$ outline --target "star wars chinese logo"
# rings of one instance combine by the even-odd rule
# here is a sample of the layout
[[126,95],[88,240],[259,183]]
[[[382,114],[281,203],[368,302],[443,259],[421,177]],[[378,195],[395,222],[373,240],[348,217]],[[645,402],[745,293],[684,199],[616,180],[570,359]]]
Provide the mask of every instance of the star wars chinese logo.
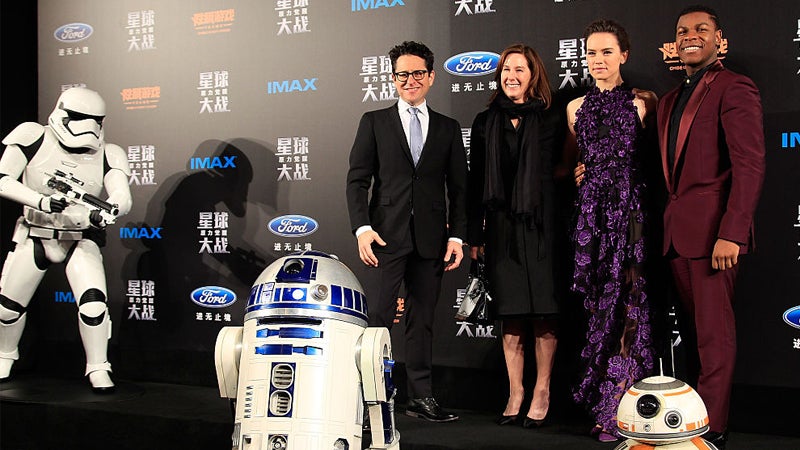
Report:
[[275,3],[276,5],[274,9],[277,15],[280,20],[277,22],[278,28],[276,35],[289,35],[301,33],[307,33],[311,31],[309,27],[309,0],[296,0],[292,3],[287,1],[277,0]]
[[493,334],[494,329],[494,325],[478,325],[465,322],[456,322],[460,327],[456,334],[457,337],[486,338],[496,338],[497,336]]
[[454,16],[458,16],[462,14],[468,15],[493,13],[497,12],[493,7],[494,0],[455,0],[455,4],[457,8]]
[[[457,321],[456,324],[460,327],[456,333],[456,337],[481,338],[489,338],[494,339],[498,337],[494,333],[494,325],[486,325],[474,324],[463,321]],[[456,301],[453,307],[456,310],[458,310],[466,292],[466,289],[456,289]]]
[[156,49],[155,38],[156,14],[154,10],[142,10],[138,11],[132,11],[127,13],[127,21],[126,28],[128,36],[127,40],[128,48],[128,52],[153,50]]
[[[793,43],[794,42],[800,43],[800,18],[798,18],[797,21],[797,37],[793,39]],[[798,75],[800,75],[800,69],[798,69],[797,74]],[[799,57],[798,55],[797,60],[800,61],[800,56]]]
[[157,321],[155,304],[156,288],[155,281],[143,279],[128,279],[126,296],[127,302],[128,320],[149,321]]
[[364,85],[362,89],[364,95],[362,99],[362,103],[369,101],[375,102],[389,100],[397,100],[396,91],[392,77],[392,67],[390,58],[385,55],[378,55],[374,56],[363,56],[359,76]]

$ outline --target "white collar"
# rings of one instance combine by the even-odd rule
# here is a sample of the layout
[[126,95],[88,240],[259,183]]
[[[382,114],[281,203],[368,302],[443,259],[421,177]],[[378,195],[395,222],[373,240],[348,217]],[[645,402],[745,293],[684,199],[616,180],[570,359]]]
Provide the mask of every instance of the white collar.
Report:
[[[398,101],[398,108],[400,112],[406,112],[412,106],[400,98]],[[420,113],[427,116],[428,112],[427,105],[427,101],[423,100],[421,103],[415,106]]]

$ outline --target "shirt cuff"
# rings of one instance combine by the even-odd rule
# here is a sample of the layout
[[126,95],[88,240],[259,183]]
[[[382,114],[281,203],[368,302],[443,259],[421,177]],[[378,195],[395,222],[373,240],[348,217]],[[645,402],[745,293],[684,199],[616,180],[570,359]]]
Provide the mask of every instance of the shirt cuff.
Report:
[[451,237],[447,240],[449,241],[458,243],[459,245],[463,245],[463,240],[459,238],[455,237]]
[[362,234],[367,231],[372,231],[372,227],[369,225],[363,225],[356,230],[355,235],[357,238]]

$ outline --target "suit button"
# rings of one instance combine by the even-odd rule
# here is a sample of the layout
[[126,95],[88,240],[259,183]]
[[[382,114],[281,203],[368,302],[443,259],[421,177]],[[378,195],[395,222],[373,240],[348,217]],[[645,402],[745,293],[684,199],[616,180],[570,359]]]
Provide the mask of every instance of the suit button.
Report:
[[678,196],[676,194],[672,194],[671,197],[672,200],[677,200]]
[[419,180],[419,176],[415,175],[413,177],[412,175],[412,179],[415,181],[418,181]]

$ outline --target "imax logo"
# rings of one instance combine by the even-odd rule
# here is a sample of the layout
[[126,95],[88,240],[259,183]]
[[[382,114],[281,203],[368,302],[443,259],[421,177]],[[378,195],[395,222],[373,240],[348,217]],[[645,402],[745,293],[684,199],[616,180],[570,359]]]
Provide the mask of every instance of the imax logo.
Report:
[[155,228],[149,227],[141,227],[137,228],[120,228],[120,239],[162,239],[161,233],[162,227]]
[[309,235],[315,232],[318,227],[318,223],[312,218],[300,215],[288,215],[278,217],[269,222],[268,227],[273,234],[284,237],[300,237]]
[[81,23],[71,23],[60,27],[54,31],[54,37],[59,41],[69,43],[77,42],[87,38],[93,33],[93,29],[90,25]]
[[315,84],[318,78],[314,78],[310,79],[303,79],[302,83],[298,80],[272,81],[267,83],[268,94],[296,92],[315,91],[317,90]]
[[786,132],[781,134],[781,144],[782,148],[795,148],[796,146],[800,146],[800,132]]
[[405,6],[403,0],[351,0],[352,11],[357,11],[371,9],[375,9],[383,7],[387,8],[397,6]]
[[218,168],[224,169],[231,168],[236,168],[235,160],[236,156],[223,156],[222,158],[218,157],[197,157],[191,158],[190,166],[191,170]]
[[461,76],[479,76],[489,74],[495,72],[500,56],[496,53],[480,51],[473,51],[459,54],[451,57],[444,64],[444,69],[451,74]]
[[54,291],[55,299],[54,297],[55,303],[76,303],[75,297],[72,292]]

